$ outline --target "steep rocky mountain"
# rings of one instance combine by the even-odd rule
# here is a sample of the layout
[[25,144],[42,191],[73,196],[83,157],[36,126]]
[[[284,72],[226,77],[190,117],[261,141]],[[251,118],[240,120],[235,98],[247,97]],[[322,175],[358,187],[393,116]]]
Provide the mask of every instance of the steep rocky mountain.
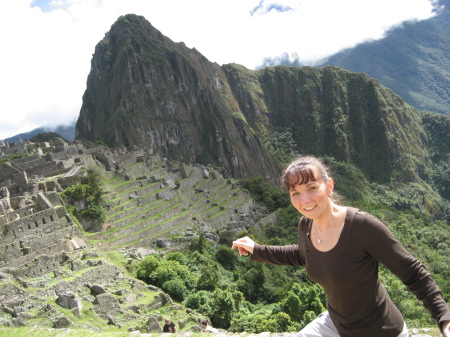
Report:
[[169,159],[190,163],[213,164],[223,168],[224,176],[237,178],[259,176],[266,177],[275,182],[281,169],[276,152],[288,148],[293,153],[324,155],[357,165],[370,180],[382,183],[398,177],[403,181],[416,181],[428,159],[427,138],[420,113],[406,103],[396,94],[365,74],[351,72],[331,66],[323,68],[276,66],[254,71],[236,64],[218,65],[209,61],[196,50],[187,48],[183,43],[175,43],[163,35],[142,17],[130,14],[119,18],[96,48],[76,129],[76,138],[93,141],[102,140],[111,146],[140,144],[150,153],[156,153]]
[[119,145],[144,144],[149,153],[158,153],[165,157],[183,162],[212,163],[225,168],[227,176],[261,175],[274,178],[277,168],[275,162],[251,129],[240,110],[221,67],[209,61],[194,49],[188,49],[183,43],[177,44],[164,36],[142,17],[134,15],[128,15],[118,19],[106,36],[96,47],[80,114],[76,128],[76,138],[92,140],[100,139],[111,145]]

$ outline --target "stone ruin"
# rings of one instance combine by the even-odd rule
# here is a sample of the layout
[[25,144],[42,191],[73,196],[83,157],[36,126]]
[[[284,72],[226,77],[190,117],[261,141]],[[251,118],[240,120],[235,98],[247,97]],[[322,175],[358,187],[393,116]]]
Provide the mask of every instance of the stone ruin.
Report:
[[[120,269],[106,262],[96,250],[86,244],[82,231],[68,212],[58,194],[66,188],[81,181],[83,166],[99,165],[108,170],[120,169],[120,165],[125,165],[128,159],[136,156],[127,156],[127,149],[119,148],[113,152],[88,142],[76,141],[70,144],[60,139],[56,139],[50,143],[39,144],[36,151],[36,145],[28,141],[15,144],[0,143],[0,242],[0,310],[3,314],[0,320],[0,325],[13,326],[26,326],[28,321],[40,318],[46,320],[56,328],[74,327],[78,325],[76,318],[82,317],[82,300],[92,303],[96,315],[107,324],[120,324],[120,320],[115,316],[124,303],[132,307],[123,314],[128,319],[139,311],[145,312],[145,308],[133,307],[133,304],[147,286],[141,281],[126,278]],[[149,301],[153,308],[172,301],[157,289],[155,298]],[[119,164],[114,162],[114,156],[119,154],[123,157]],[[75,317],[67,316],[62,309],[68,309]],[[19,158],[6,160],[17,154],[26,155]],[[81,273],[75,279],[68,281],[76,273]],[[95,330],[99,329],[94,325],[86,327]],[[99,293],[98,288],[103,289],[103,293]]]
[[[141,322],[129,330],[143,330],[147,332],[160,332],[158,321],[162,325],[163,317],[154,312],[161,306],[168,305],[178,310],[182,309],[159,289],[132,278],[127,277],[122,270],[106,261],[101,250],[93,246],[85,237],[80,227],[67,211],[59,195],[67,187],[81,182],[85,167],[95,165],[126,180],[137,178],[124,169],[138,162],[144,162],[149,168],[156,164],[166,167],[172,165],[160,158],[135,147],[129,149],[122,147],[111,149],[82,141],[68,143],[60,138],[48,143],[34,144],[28,141],[10,144],[0,141],[0,314],[0,326],[24,326],[41,319],[45,325],[57,328],[80,327],[98,331],[102,325],[114,325],[121,326],[130,322]],[[99,322],[88,324],[77,320],[85,316],[83,303],[89,303]],[[178,322],[180,329],[191,321],[198,321],[201,317],[190,310],[187,318]],[[160,180],[161,184],[173,190],[177,188],[174,180],[166,177]],[[132,258],[141,259],[151,251],[136,249]],[[183,176],[192,173],[192,168],[185,166],[177,169]],[[200,168],[195,170],[202,179],[210,175],[208,170]],[[173,196],[170,191],[157,195],[162,200],[170,200]]]

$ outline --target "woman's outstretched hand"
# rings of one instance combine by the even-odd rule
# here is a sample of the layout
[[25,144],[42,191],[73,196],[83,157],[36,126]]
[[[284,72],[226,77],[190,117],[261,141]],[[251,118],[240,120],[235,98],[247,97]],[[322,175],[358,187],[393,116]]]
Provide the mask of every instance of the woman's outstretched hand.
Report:
[[253,253],[253,251],[255,243],[253,240],[248,237],[244,237],[232,242],[234,243],[233,244],[231,248],[231,249],[238,248],[239,255],[242,256],[242,255],[246,256],[250,253]]

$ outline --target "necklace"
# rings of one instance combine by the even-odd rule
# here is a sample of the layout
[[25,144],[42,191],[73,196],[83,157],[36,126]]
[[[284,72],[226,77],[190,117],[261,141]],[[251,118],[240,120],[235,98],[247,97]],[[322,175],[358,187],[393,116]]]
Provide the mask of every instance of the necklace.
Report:
[[317,227],[316,228],[317,240],[318,244],[321,244],[322,240],[323,242],[323,238],[324,237],[320,238],[319,233]]

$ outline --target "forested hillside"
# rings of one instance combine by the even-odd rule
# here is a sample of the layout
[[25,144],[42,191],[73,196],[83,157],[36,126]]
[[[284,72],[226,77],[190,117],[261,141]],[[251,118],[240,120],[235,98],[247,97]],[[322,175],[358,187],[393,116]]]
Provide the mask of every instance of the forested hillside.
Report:
[[[450,34],[450,2],[446,0],[439,0],[435,15],[428,20],[406,22],[388,31],[383,39],[372,41],[367,41],[352,48],[347,49],[318,62],[314,66],[321,67],[331,65],[352,71],[365,73],[378,80],[383,85],[392,90],[408,103],[418,109],[450,115],[450,95],[448,89],[450,85]],[[301,65],[298,60],[293,62],[286,58],[282,59],[267,59],[261,67],[278,65],[297,66]]]
[[[274,245],[292,244],[297,242],[297,225],[300,214],[289,205],[287,196],[260,178],[242,181],[242,187],[249,189],[256,200],[275,213],[268,220],[239,233],[223,229],[217,232],[220,238],[219,245],[212,245],[204,236],[194,240],[186,250],[171,251],[164,259],[159,255],[152,255],[143,260],[136,268],[137,276],[147,282],[161,287],[180,302],[210,318],[214,326],[236,332],[243,331],[259,333],[265,331],[279,332],[298,331],[325,309],[325,297],[321,289],[310,280],[302,268],[273,266],[250,261],[230,249],[233,239],[243,236],[250,236],[259,243]],[[422,260],[441,288],[446,298],[450,298],[450,248],[448,243],[449,227],[444,221],[432,222],[422,214],[421,209],[413,207],[408,211],[397,210],[394,206],[405,201],[408,191],[388,192],[387,188],[370,190],[364,181],[354,180],[354,184],[339,191],[347,196],[345,204],[361,208],[381,218],[412,254]],[[434,327],[435,323],[420,303],[395,276],[382,266],[380,271],[382,280],[410,327]],[[355,179],[364,179],[358,169],[352,166],[340,164],[329,158],[328,163],[335,169],[337,182]],[[391,199],[386,198],[390,194]]]

